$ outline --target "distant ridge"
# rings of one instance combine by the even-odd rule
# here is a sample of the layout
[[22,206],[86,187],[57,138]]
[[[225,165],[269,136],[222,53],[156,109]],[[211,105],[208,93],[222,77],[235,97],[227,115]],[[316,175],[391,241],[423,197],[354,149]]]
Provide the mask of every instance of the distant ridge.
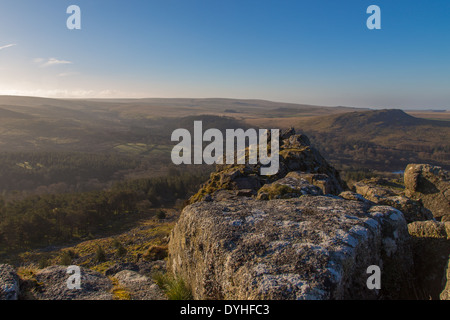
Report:
[[399,109],[384,109],[382,110],[376,110],[353,112],[321,116],[299,121],[299,124],[301,128],[317,131],[331,131],[335,130],[344,131],[348,130],[353,135],[356,129],[362,135],[368,132],[372,132],[390,128],[394,129],[402,127],[427,126],[428,125],[444,127],[450,127],[449,121],[429,120],[412,116]]
[[339,106],[326,106],[298,103],[294,103],[274,101],[259,99],[218,98],[114,98],[110,99],[106,98],[82,98],[78,99],[72,98],[52,98],[21,96],[16,96],[0,95],[0,105],[22,105],[27,106],[54,105],[63,105],[76,106],[82,103],[88,104],[93,103],[124,104],[151,105],[169,105],[179,107],[196,107],[209,106],[214,107],[218,106],[222,107],[226,106],[248,108],[262,108],[273,109],[277,108],[284,109],[306,109],[317,108],[345,110],[349,111],[356,110],[371,110],[367,108],[362,108]]
[[364,126],[368,125],[389,126],[396,126],[400,125],[405,126],[411,126],[425,124],[427,120],[414,117],[410,115],[399,109],[385,109],[381,110],[377,110],[362,112],[352,112],[335,116],[333,126],[345,126],[350,124],[355,125],[360,125]]
[[369,109],[336,106],[335,107],[268,101],[269,100],[247,99],[217,98],[156,98],[134,99],[56,99],[36,97],[14,96],[0,96],[0,108],[4,107],[8,109],[20,112],[30,112],[40,115],[55,111],[49,108],[91,112],[97,111],[103,114],[109,112],[120,118],[143,118],[178,117],[209,114],[222,115],[230,114],[245,118],[274,117],[310,116],[327,115],[355,111],[365,111]]

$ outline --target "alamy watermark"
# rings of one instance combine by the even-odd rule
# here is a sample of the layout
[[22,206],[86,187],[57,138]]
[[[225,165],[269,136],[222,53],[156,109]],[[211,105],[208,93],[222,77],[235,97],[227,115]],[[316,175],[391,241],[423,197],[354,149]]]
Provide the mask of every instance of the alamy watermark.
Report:
[[366,23],[368,30],[372,30],[376,29],[377,30],[381,29],[381,10],[379,6],[375,5],[372,5],[367,8],[367,14],[371,14]]
[[67,8],[66,12],[67,14],[71,14],[68,18],[66,22],[66,25],[69,30],[80,30],[81,28],[81,10],[79,6],[75,5],[71,5]]
[[[246,164],[248,159],[248,164],[261,164],[260,175],[273,175],[279,172],[279,129],[270,129],[270,156],[269,153],[269,137],[267,129],[249,129],[245,131],[242,129],[227,129],[225,132],[225,139],[220,129],[208,129],[203,134],[203,128],[202,121],[194,121],[194,128],[193,139],[188,129],[176,129],[172,134],[171,141],[180,141],[173,149],[171,155],[172,162],[177,165],[184,164]],[[203,142],[211,142],[206,146],[203,150]]]
[[72,265],[67,268],[66,273],[72,275],[67,279],[66,284],[68,289],[71,290],[80,290],[81,288],[81,271],[79,266]]
[[369,290],[377,290],[381,289],[381,270],[379,266],[375,265],[372,265],[367,268],[367,274],[370,274],[366,282],[366,285]]

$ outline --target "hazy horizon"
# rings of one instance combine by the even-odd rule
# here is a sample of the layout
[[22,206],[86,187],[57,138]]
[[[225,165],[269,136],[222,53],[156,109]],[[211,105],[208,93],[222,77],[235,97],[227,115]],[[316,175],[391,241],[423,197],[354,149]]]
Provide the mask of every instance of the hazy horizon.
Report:
[[294,106],[300,106],[302,105],[320,108],[324,107],[329,108],[346,108],[358,110],[363,109],[372,110],[395,109],[406,111],[444,111],[449,112],[450,108],[414,108],[390,106],[376,106],[366,107],[342,105],[323,105],[308,103],[303,103],[288,101],[277,101],[265,99],[253,98],[244,98],[222,97],[205,97],[201,98],[197,97],[144,97],[140,98],[128,97],[116,97],[112,98],[98,97],[93,97],[89,98],[83,97],[78,98],[74,97],[71,98],[61,97],[29,96],[25,95],[6,95],[0,94],[0,97],[27,98],[45,99],[62,100],[82,100],[91,101],[95,100],[102,101],[118,101],[137,100],[135,101],[144,100],[159,100],[157,99],[166,100],[225,100],[248,101],[262,101],[277,104],[291,104]]
[[[134,3],[78,0],[74,1],[21,1],[3,0],[0,5],[0,68],[0,95],[30,96],[67,99],[84,99],[200,98],[253,99],[299,104],[379,109],[390,108],[406,110],[450,110],[450,63],[449,18],[450,2],[443,0],[430,2],[349,0],[344,3],[329,0],[320,2],[300,1],[228,1],[224,2],[193,0],[184,2],[168,1],[150,1]],[[81,8],[81,30],[70,30],[66,28],[67,7],[74,4]],[[368,6],[373,4],[381,8],[381,30],[369,30],[366,26]]]

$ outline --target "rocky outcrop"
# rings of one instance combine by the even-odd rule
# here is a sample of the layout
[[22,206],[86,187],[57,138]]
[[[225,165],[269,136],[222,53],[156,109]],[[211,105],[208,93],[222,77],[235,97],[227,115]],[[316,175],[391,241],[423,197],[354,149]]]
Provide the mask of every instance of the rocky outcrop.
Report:
[[[168,262],[169,270],[184,279],[191,288],[195,299],[404,299],[423,298],[433,290],[434,299],[444,288],[435,284],[442,276],[446,250],[422,242],[426,238],[418,234],[430,223],[437,223],[428,209],[424,208],[420,199],[409,199],[402,183],[395,183],[381,179],[372,179],[355,184],[355,191],[349,191],[341,180],[337,171],[326,162],[304,135],[298,135],[291,129],[281,134],[280,153],[280,171],[276,176],[266,177],[258,175],[258,165],[238,165],[218,166],[208,182],[190,200],[190,205],[185,207],[171,235]],[[367,285],[368,276],[367,271],[370,266],[380,266],[382,289],[370,290]],[[425,272],[422,268],[431,270],[435,276],[422,282],[416,276]],[[421,246],[428,247],[429,256],[420,254]],[[439,254],[442,259],[436,262]]]
[[[403,296],[410,280],[406,275],[412,274],[412,259],[406,222],[402,213],[391,207],[374,205],[367,202],[346,200],[335,196],[317,196],[306,195],[293,199],[280,199],[264,201],[243,197],[227,200],[202,201],[186,207],[172,233],[169,245],[169,269],[184,279],[191,288],[195,299],[364,299],[397,298]],[[371,264],[381,267],[382,290],[369,290],[366,284],[368,276],[367,269]]]
[[425,207],[431,211],[435,219],[441,221],[450,221],[450,173],[440,167],[426,164],[409,164],[405,170],[404,176],[405,190],[406,196],[421,201]]
[[[229,198],[233,196],[256,196],[262,186],[272,183],[285,177],[292,172],[296,171],[297,179],[301,178],[309,184],[317,187],[322,190],[322,194],[330,194],[337,195],[346,188],[346,184],[341,179],[337,170],[330,165],[326,161],[315,148],[311,146],[309,139],[304,135],[296,133],[292,128],[280,134],[280,167],[278,173],[272,176],[259,176],[261,164],[253,165],[218,165],[216,172],[212,173],[209,179],[189,201],[190,204],[203,200],[220,199],[224,197]],[[228,191],[223,194],[224,190]]]
[[374,178],[357,182],[354,186],[356,193],[360,194],[365,198],[377,204],[391,206],[403,212],[407,221],[408,222],[421,221],[433,219],[431,211],[425,208],[420,201],[414,200],[406,196],[405,197],[403,186],[400,186],[394,183],[381,178]]
[[[378,179],[370,179],[356,183],[354,191],[349,191],[337,172],[311,145],[308,138],[291,129],[280,134],[280,171],[274,176],[259,176],[259,165],[222,165],[190,200],[173,231],[169,245],[169,270],[184,279],[192,289],[194,298],[203,299],[423,299],[448,297],[449,284],[442,281],[447,273],[449,232],[447,224],[435,220],[445,221],[449,212],[448,173],[439,168],[426,165],[409,165],[405,172],[404,183]],[[382,269],[381,290],[370,290],[367,286],[367,268],[374,265]]]
[[449,272],[448,267],[450,260],[450,222],[424,221],[419,221],[408,224],[408,230],[411,237],[415,270],[417,298],[438,300],[439,298],[449,299],[448,292],[450,285],[447,276]]
[[4,264],[0,264],[0,300],[18,300],[19,295],[20,291],[19,279],[13,267],[9,265]]
[[[355,191],[374,203],[392,206],[403,212],[408,223],[408,229],[410,234],[414,260],[414,270],[415,283],[414,290],[416,299],[433,299],[448,298],[448,290],[450,286],[447,282],[447,277],[450,251],[449,210],[449,173],[437,166],[410,164],[406,168],[404,176],[404,186],[382,179],[376,178],[361,181],[355,184]],[[350,200],[351,195],[344,196],[347,192],[340,195]]]

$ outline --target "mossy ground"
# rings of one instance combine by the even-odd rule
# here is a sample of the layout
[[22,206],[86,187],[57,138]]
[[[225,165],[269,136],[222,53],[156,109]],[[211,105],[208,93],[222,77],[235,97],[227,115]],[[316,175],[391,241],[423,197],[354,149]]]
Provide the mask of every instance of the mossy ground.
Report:
[[296,190],[295,190],[288,186],[280,184],[274,183],[275,184],[265,185],[259,190],[259,193],[264,193],[268,196],[268,200],[284,198],[283,197],[289,194],[293,194],[293,193],[301,195],[301,193]]
[[127,289],[119,284],[119,282],[116,278],[112,277],[110,279],[113,285],[112,293],[113,295],[113,300],[131,300],[131,294],[128,289]]

